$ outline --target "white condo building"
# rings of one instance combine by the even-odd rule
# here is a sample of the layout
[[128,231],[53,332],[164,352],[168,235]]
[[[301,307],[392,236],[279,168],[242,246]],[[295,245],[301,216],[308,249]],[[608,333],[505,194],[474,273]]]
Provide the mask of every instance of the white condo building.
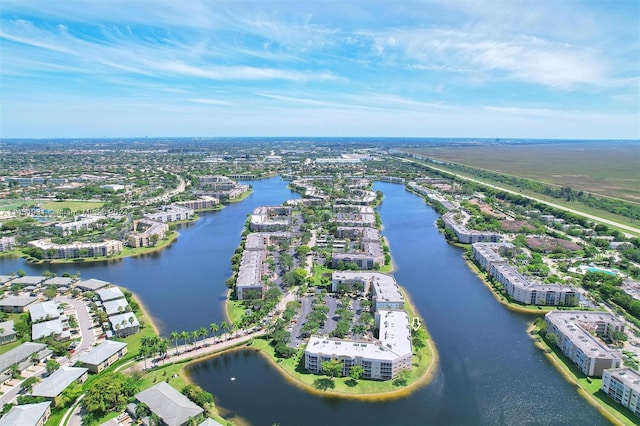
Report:
[[587,311],[552,311],[545,315],[547,326],[547,333],[555,333],[558,337],[557,344],[565,355],[575,363],[586,376],[599,377],[603,375],[603,370],[620,367],[622,364],[621,351],[610,349],[601,339],[608,339],[613,331],[624,332],[624,323],[613,315],[607,312]]
[[601,390],[618,403],[626,407],[637,416],[640,417],[640,373],[629,367],[624,368],[604,370],[602,378]]
[[573,287],[559,284],[544,284],[532,282],[524,277],[502,257],[499,253],[515,249],[511,243],[474,243],[472,246],[473,256],[483,269],[487,271],[493,278],[500,282],[507,293],[513,300],[525,304],[545,305],[556,306],[560,305],[567,306],[575,306],[578,301],[577,292]]

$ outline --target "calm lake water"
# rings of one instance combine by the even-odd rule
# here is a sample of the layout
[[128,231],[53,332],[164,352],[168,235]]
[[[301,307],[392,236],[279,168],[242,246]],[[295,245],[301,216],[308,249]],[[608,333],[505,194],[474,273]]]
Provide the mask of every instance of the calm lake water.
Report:
[[[534,346],[526,333],[527,324],[535,318],[508,311],[494,300],[490,293],[464,263],[461,250],[446,243],[435,227],[436,213],[417,196],[407,192],[399,185],[376,183],[375,189],[383,191],[386,197],[378,210],[384,224],[383,234],[389,242],[396,269],[394,273],[398,282],[407,289],[415,305],[424,319],[440,354],[440,364],[432,382],[407,398],[383,402],[362,402],[312,396],[290,384],[256,352],[239,351],[194,364],[188,369],[193,381],[212,393],[226,416],[244,419],[253,425],[389,425],[602,425],[609,424],[565,382]],[[181,229],[178,241],[166,251],[145,257],[126,259],[109,264],[62,266],[30,266],[19,260],[0,260],[0,275],[21,269],[36,275],[47,269],[60,273],[80,271],[84,278],[95,277],[129,288],[141,298],[165,335],[172,331],[192,330],[224,319],[225,280],[230,274],[230,258],[238,244],[246,215],[259,205],[280,203],[297,196],[286,189],[286,182],[275,178],[252,183],[255,192],[241,203],[225,207],[222,211],[203,215],[197,223]]]

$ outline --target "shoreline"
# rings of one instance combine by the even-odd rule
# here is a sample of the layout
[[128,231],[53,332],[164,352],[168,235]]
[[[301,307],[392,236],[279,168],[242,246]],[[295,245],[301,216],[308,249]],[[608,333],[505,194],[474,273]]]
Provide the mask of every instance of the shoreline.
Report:
[[151,327],[154,331],[156,335],[160,336],[159,327],[157,326],[155,318],[151,315],[149,311],[140,298],[136,294],[126,287],[122,287],[131,294],[133,299],[138,303],[139,309],[146,321],[146,324]]
[[[604,418],[613,424],[624,426],[628,424],[622,421],[609,411],[586,389],[582,385],[573,374],[569,371],[566,365],[552,353],[548,353],[546,349],[550,349],[547,344],[537,340],[535,336],[542,338],[536,334],[533,334],[536,326],[532,322],[526,330],[534,345],[534,346],[544,352],[545,357],[567,382],[575,386],[577,393],[599,412]],[[634,423],[630,420],[632,425]]]

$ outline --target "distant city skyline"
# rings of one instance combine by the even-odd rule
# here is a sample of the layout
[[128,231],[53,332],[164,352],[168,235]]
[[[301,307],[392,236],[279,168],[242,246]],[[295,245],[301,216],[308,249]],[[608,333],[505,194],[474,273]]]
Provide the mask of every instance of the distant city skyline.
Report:
[[3,0],[0,14],[0,138],[240,136],[451,137],[584,139],[640,139],[640,2],[634,0],[604,1],[448,1],[444,0],[420,1],[173,1]]

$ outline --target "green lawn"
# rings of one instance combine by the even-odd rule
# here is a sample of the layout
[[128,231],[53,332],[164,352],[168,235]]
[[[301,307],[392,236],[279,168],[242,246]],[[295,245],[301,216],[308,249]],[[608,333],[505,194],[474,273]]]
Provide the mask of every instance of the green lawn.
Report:
[[41,202],[40,206],[42,209],[49,210],[57,211],[58,212],[64,209],[69,209],[73,212],[80,211],[101,209],[105,202],[78,201],[48,201],[46,202]]

